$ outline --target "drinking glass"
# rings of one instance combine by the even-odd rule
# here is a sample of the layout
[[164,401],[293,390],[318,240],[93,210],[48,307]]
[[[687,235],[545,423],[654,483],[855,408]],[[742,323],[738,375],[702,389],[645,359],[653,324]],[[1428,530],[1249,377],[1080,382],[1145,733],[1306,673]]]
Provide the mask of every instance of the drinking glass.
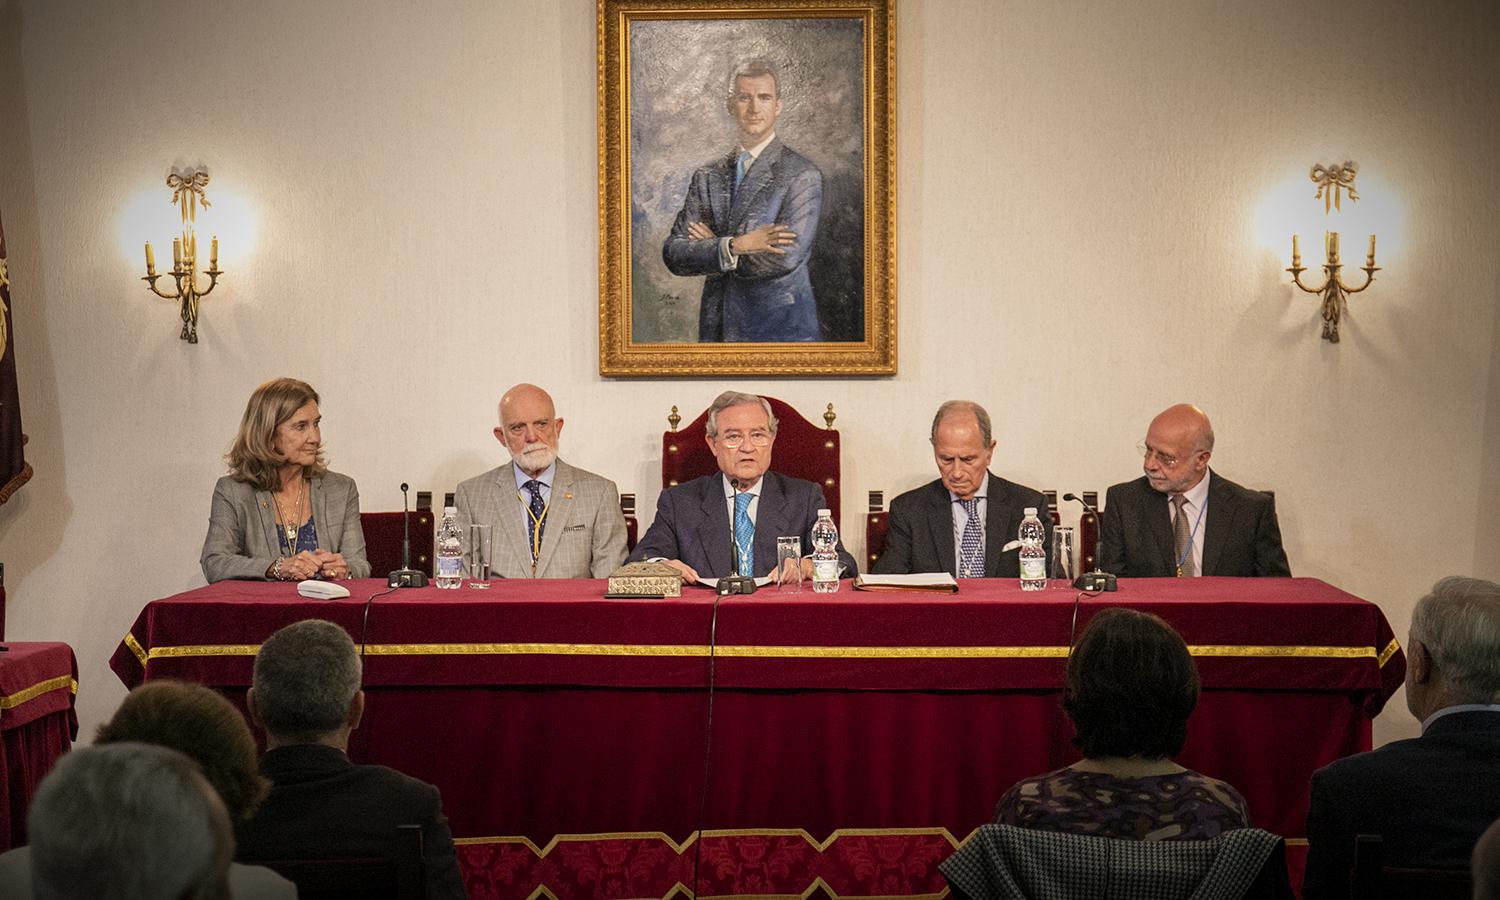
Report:
[[801,564],[801,542],[799,536],[778,536],[777,541],[777,560],[776,575],[778,593],[801,593],[803,580]]
[[1053,542],[1049,578],[1062,580],[1071,585],[1075,575],[1075,538],[1073,526],[1058,526],[1053,529]]
[[468,557],[467,561],[469,577],[472,581],[486,582],[490,579],[492,558],[492,524],[476,524],[469,526]]

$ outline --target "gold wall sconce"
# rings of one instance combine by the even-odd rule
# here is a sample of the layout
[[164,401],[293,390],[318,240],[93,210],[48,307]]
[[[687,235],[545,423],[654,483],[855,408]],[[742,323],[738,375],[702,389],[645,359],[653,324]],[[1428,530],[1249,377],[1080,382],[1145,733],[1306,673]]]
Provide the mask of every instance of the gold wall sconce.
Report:
[[[1292,274],[1295,285],[1305,292],[1321,295],[1322,338],[1334,343],[1339,342],[1339,323],[1349,295],[1364,291],[1372,283],[1374,273],[1380,270],[1375,264],[1376,237],[1373,233],[1369,235],[1368,252],[1365,266],[1361,267],[1366,274],[1366,281],[1357,287],[1347,285],[1340,274],[1339,231],[1326,230],[1324,234],[1325,261],[1323,265],[1325,280],[1321,286],[1311,287],[1303,283],[1300,276],[1307,269],[1302,266],[1298,234],[1292,234],[1292,264],[1286,271]],[[1359,200],[1354,184],[1358,169],[1357,162],[1347,161],[1340,165],[1326,166],[1315,164],[1310,171],[1310,179],[1319,186],[1315,198],[1325,201],[1325,216],[1334,210],[1341,210],[1342,192],[1347,191],[1352,202]]]
[[197,209],[200,203],[204,208],[211,207],[204,190],[210,179],[206,171],[199,170],[181,174],[174,172],[166,177],[166,186],[173,191],[171,202],[180,208],[182,228],[180,235],[173,239],[173,266],[171,271],[175,284],[174,293],[166,293],[158,288],[156,282],[160,276],[156,271],[154,253],[150,242],[145,243],[146,275],[141,279],[147,282],[150,291],[162,298],[179,302],[182,327],[179,338],[191,344],[198,344],[197,327],[200,300],[213,290],[222,271],[218,267],[218,239],[215,234],[211,239],[208,268],[201,273],[210,277],[206,288],[199,290],[198,254],[195,229]]

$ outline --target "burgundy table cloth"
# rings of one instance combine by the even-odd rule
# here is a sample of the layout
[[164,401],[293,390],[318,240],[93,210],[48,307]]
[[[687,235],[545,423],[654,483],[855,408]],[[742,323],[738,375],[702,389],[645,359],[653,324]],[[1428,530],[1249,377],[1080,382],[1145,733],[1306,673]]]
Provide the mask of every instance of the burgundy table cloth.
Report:
[[78,686],[76,660],[70,647],[63,643],[9,642],[0,654],[0,852],[26,843],[25,818],[36,787],[77,736],[78,725],[74,703]]
[[[159,676],[209,683],[241,702],[258,644],[278,627],[309,616],[334,620],[365,644],[366,717],[350,748],[356,760],[379,761],[440,785],[473,897],[529,897],[541,886],[558,897],[661,897],[698,874],[700,894],[941,895],[947,889],[935,865],[981,823],[1011,783],[1077,759],[1058,700],[1075,592],[1064,586],[1024,593],[1009,579],[965,581],[957,594],[839,592],[833,595],[761,593],[724,599],[717,611],[711,750],[707,717],[713,594],[691,588],[680,601],[603,600],[601,581],[496,581],[489,590],[404,590],[375,599],[362,632],[363,600],[385,588],[377,581],[352,582],[348,601],[307,601],[286,584],[224,582],[147,604],[110,662],[127,686]],[[1234,784],[1247,798],[1255,824],[1294,839],[1288,855],[1300,875],[1308,784],[1314,768],[1370,746],[1370,721],[1404,677],[1404,656],[1379,608],[1316,579],[1122,579],[1118,593],[1081,600],[1080,626],[1101,607],[1124,604],[1160,615],[1184,633],[1205,685],[1181,763]]]

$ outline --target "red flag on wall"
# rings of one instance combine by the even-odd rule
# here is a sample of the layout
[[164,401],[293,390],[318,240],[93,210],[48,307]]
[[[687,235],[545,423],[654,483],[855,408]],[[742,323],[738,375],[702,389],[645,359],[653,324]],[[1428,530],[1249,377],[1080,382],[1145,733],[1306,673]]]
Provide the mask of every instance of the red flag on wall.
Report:
[[0,503],[4,503],[17,490],[31,478],[33,470],[24,457],[25,436],[22,432],[14,348],[7,256],[2,223],[0,221]]

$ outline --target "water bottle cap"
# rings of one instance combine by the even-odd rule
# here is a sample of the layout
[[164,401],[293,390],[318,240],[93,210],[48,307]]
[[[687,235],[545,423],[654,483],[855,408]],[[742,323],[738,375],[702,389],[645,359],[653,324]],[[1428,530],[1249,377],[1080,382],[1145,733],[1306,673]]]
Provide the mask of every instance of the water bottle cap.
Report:
[[1024,510],[1024,516],[1037,516],[1037,508],[1033,507],[1025,507]]
[[831,517],[831,510],[827,509],[819,509],[817,513],[818,517]]
[[444,517],[457,517],[457,511],[456,507],[450,506],[444,507]]

